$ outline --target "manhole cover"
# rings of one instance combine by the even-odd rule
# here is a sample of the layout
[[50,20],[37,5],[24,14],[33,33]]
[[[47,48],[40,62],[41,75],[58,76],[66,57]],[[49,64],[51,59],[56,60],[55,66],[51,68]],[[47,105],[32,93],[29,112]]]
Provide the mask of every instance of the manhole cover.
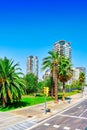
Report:
[[44,108],[40,109],[43,110],[44,110]]
[[33,117],[29,115],[29,116],[26,117],[31,118]]

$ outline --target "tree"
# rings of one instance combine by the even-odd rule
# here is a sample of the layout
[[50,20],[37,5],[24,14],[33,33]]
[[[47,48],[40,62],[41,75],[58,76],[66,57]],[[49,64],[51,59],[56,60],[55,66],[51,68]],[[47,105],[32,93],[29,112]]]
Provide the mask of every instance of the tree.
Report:
[[[79,74],[79,81],[81,88],[85,83],[85,73],[81,72]],[[83,88],[82,87],[82,89],[83,89]]]
[[71,87],[73,89],[81,90],[81,86],[80,85],[79,80],[74,80],[73,82],[72,80]]
[[50,77],[48,77],[46,78],[42,81],[38,82],[38,92],[43,92],[44,87],[48,87],[50,92],[51,87],[50,89],[51,85],[50,87],[51,82]]
[[43,92],[43,89],[45,85],[44,81],[40,81],[39,83],[38,81],[38,92]]
[[50,77],[47,77],[44,81],[45,86],[50,88],[51,81]]
[[[51,83],[51,88],[53,89],[53,83],[54,81],[55,95],[55,101],[58,101],[58,66],[59,60],[59,56],[58,52],[50,51],[48,52],[49,56],[43,59],[42,68],[42,70],[49,69],[50,69],[50,73]],[[53,91],[54,90],[52,90],[52,91]]]
[[64,102],[65,98],[65,83],[66,81],[67,83],[68,79],[69,81],[72,76],[72,71],[71,67],[72,65],[70,60],[69,59],[69,58],[64,57],[66,56],[61,56],[61,59],[60,60],[58,70],[59,68],[58,73],[59,80],[63,83],[63,92],[62,99]]
[[21,95],[24,93],[24,89],[25,85],[23,79],[22,80],[23,73],[22,75],[21,70],[18,66],[18,64],[14,64],[14,61],[13,60],[9,60],[9,59],[5,57],[4,59],[0,59],[0,96],[1,102],[4,108],[5,107],[6,107],[7,104],[12,102],[17,101],[21,99]]
[[37,75],[36,77],[33,73],[29,73],[27,74],[26,74],[24,78],[26,83],[26,90],[27,94],[35,92],[34,93],[38,92],[37,91],[37,87],[38,81]]

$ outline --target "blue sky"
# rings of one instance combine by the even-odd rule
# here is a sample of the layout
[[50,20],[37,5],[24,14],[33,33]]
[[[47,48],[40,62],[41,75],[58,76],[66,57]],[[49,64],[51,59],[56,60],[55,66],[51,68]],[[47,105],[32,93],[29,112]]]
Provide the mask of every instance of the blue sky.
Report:
[[15,60],[16,63],[19,62],[22,69],[25,74],[26,72],[26,62],[27,58],[29,55],[33,55],[38,56],[39,60],[39,75],[41,75],[40,69],[41,67],[42,59],[47,56],[48,51],[53,49],[53,46],[54,42],[61,40],[65,40],[71,42],[72,52],[72,59],[73,65],[74,67],[81,66],[87,66],[87,40],[86,42],[87,36],[87,4],[86,0],[1,0],[0,3],[0,57],[4,57],[5,56],[11,59],[11,58]]

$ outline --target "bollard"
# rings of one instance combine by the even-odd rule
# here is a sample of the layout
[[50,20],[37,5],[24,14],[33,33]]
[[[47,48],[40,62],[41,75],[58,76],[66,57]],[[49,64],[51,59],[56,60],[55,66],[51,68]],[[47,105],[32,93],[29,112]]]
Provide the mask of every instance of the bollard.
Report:
[[50,108],[48,108],[47,107],[46,112],[51,112]]

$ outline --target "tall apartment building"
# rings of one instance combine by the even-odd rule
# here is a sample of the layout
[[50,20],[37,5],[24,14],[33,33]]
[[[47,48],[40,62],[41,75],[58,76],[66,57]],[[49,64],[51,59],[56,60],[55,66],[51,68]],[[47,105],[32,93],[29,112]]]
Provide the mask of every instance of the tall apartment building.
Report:
[[71,48],[70,44],[72,43],[68,42],[64,41],[66,40],[61,40],[59,41],[54,43],[54,51],[58,51],[60,55],[64,55],[69,58],[71,59]]
[[27,58],[27,73],[32,73],[36,75],[37,77],[38,75],[38,57],[36,56],[30,56],[28,57]]

